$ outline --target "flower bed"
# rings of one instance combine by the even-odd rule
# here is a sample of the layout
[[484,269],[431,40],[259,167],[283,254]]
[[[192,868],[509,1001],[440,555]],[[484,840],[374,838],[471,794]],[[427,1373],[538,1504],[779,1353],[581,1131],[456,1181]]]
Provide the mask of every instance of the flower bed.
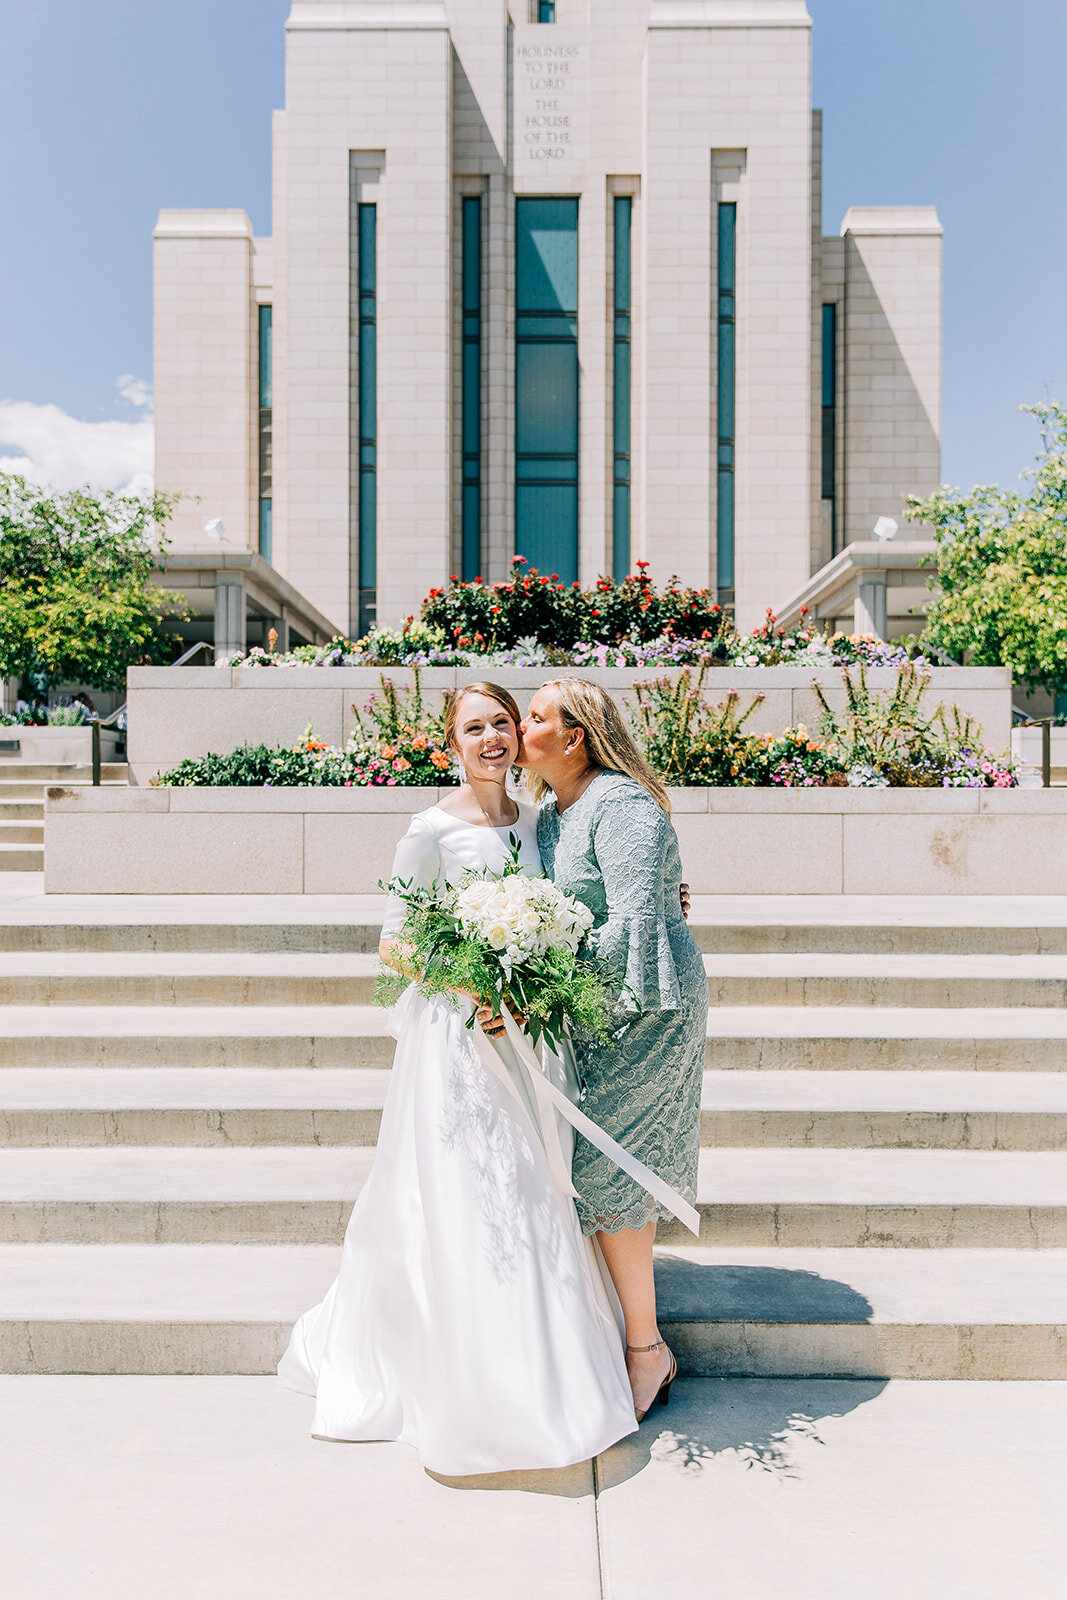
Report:
[[218,660],[219,667],[350,667],[391,665],[496,668],[570,666],[584,668],[704,665],[835,667],[857,663],[897,668],[914,654],[908,647],[867,636],[826,635],[804,621],[787,631],[769,609],[763,626],[748,634],[739,634],[709,591],[682,587],[673,579],[660,591],[647,576],[647,562],[637,562],[638,572],[618,583],[602,577],[591,590],[561,583],[555,574],[545,577],[516,556],[511,580],[489,584],[452,579],[449,589],[430,589],[417,618],[408,617],[400,630],[377,628],[357,642],[337,637],[326,646],[306,646],[282,653],[260,648]]
[[[711,706],[704,694],[705,668],[695,678],[687,667],[675,676],[635,683],[635,700],[626,700],[634,730],[651,764],[669,785],[695,787],[1012,787],[1017,782],[1012,757],[997,758],[983,748],[976,724],[954,709],[923,707],[929,678],[911,662],[899,672],[892,691],[872,690],[864,667],[842,673],[845,706],[835,709],[818,683],[813,688],[821,713],[817,734],[800,723],[777,735],[749,733],[745,726],[764,698],[758,693],[742,711],[740,694],[732,690],[720,704]],[[412,687],[399,690],[387,677],[362,712],[352,707],[358,725],[344,748],[314,737],[310,724],[293,748],[244,745],[229,753],[189,758],[151,780],[154,786],[241,786],[394,787],[447,785],[458,781],[443,735],[443,711],[429,712],[416,669]]]

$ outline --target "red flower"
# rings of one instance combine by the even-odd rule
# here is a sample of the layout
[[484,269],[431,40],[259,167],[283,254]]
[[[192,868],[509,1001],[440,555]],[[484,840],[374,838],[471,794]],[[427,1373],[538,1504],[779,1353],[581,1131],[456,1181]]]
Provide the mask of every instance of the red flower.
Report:
[[450,576],[450,583],[458,583],[459,581],[458,575],[452,574]]
[[501,608],[498,604],[491,607],[491,614],[498,614],[501,612]]
[[526,559],[520,555],[517,555],[511,558],[511,565],[513,566],[521,564],[527,564]]
[[640,560],[636,562],[636,566],[643,569],[648,567],[650,563],[646,560],[642,561]]
[[593,609],[590,614],[594,617],[598,617],[600,614],[599,610]]
[[560,574],[556,573],[551,574],[553,582],[558,582]]

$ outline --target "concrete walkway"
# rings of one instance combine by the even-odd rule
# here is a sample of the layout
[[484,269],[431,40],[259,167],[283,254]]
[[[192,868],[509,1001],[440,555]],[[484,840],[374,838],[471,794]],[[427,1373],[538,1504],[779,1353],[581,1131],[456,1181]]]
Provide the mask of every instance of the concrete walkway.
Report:
[[1015,1600],[1058,1600],[1063,1592],[1060,1522],[1067,1453],[1067,1383],[954,1383],[806,1380],[680,1380],[670,1407],[597,1462],[564,1472],[442,1482],[427,1475],[407,1446],[328,1446],[309,1439],[310,1403],[267,1378],[1,1377],[0,1497],[5,1514],[3,1591],[7,1600],[254,1600],[728,1600]]

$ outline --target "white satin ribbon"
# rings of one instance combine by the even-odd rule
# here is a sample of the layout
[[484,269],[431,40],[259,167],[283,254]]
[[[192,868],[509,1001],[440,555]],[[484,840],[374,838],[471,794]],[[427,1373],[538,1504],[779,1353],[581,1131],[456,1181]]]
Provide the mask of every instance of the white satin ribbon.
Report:
[[[551,1081],[525,1035],[505,1010],[503,1019],[506,1035],[529,1080],[538,1114],[539,1132],[554,1183],[561,1194],[571,1198],[576,1197],[567,1160],[564,1155],[554,1114],[557,1110],[573,1127],[667,1209],[699,1239],[699,1216],[697,1211],[664,1181],[614,1140],[586,1115]],[[494,1043],[479,1025],[474,1024],[475,1045],[482,1060],[526,1111],[525,1105]]]

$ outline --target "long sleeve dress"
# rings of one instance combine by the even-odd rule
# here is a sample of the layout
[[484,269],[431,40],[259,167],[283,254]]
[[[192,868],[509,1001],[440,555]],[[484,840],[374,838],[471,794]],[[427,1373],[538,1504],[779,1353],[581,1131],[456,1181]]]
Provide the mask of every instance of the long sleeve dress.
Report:
[[[542,805],[538,820],[538,842],[546,873],[562,889],[584,902],[593,913],[592,951],[616,973],[620,988],[613,1035],[606,1043],[578,1037],[574,1042],[585,1114],[691,1203],[696,1199],[700,1104],[708,1009],[708,986],[702,958],[679,906],[681,867],[677,836],[669,818],[640,784],[618,772],[602,771],[561,815],[550,796]],[[670,1214],[618,1166],[579,1135],[575,1139],[572,1173],[584,1233],[640,1229],[654,1217]]]
[[[522,1105],[483,1061],[465,1024],[471,1002],[422,995],[411,985],[392,1013],[397,1044],[372,1171],[357,1200],[347,1227],[338,1276],[322,1302],[298,1321],[278,1371],[284,1385],[315,1396],[314,1436],[338,1440],[403,1440],[417,1448],[426,1467],[448,1476],[567,1465],[592,1457],[637,1427],[623,1353],[619,1305],[593,1241],[583,1238],[572,1199],[553,1184],[525,1074],[506,1041],[498,1047]],[[433,806],[414,818],[396,853],[392,876],[424,886],[456,879],[468,869],[503,869],[512,833],[518,836],[525,870],[541,875],[534,809],[523,806],[513,828],[475,826]],[[573,1096],[573,1068],[552,1057],[556,1083]],[[399,932],[406,907],[392,899],[383,932]],[[558,1120],[565,1155],[570,1151],[570,1125]]]

